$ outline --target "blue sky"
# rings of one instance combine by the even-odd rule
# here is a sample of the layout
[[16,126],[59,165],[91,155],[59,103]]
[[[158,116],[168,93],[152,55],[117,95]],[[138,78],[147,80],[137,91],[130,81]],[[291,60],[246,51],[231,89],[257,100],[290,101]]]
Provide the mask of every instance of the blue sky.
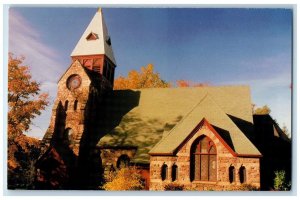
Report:
[[[267,105],[272,109],[271,116],[277,120],[281,126],[286,125],[291,131],[291,93],[292,43],[292,11],[288,9],[231,9],[177,8],[171,9],[163,8],[159,9],[143,8],[103,8],[104,17],[111,36],[113,49],[117,63],[116,76],[127,75],[128,71],[152,63],[163,79],[169,82],[184,79],[196,82],[204,82],[213,85],[230,85],[235,84],[250,85],[253,103],[259,106]],[[70,54],[96,11],[96,8],[46,8],[14,7],[9,9],[9,51],[26,57],[25,63],[30,66],[34,78],[42,83],[42,90],[50,93],[52,104],[56,96],[56,83],[61,75],[71,64]],[[52,106],[51,104],[46,111],[34,121],[35,125],[30,128],[29,135],[41,138],[49,124]]]

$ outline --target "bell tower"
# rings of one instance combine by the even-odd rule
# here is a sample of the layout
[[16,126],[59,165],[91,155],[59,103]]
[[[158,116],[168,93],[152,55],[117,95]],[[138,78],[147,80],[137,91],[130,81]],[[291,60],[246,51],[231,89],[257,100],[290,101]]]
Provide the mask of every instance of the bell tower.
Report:
[[113,87],[114,78],[116,63],[113,52],[112,47],[111,39],[108,32],[103,16],[102,10],[100,7],[82,35],[74,49],[71,54],[72,62],[78,60],[81,64],[83,66],[88,69],[96,72],[103,77],[105,81],[106,89],[112,89]]
[[[58,87],[57,96],[54,103],[50,123],[41,143],[42,154],[36,167],[38,172],[37,178],[42,186],[46,184],[48,188],[56,188],[51,183],[56,181],[61,188],[75,188],[79,185],[88,187],[94,184],[88,181],[100,181],[101,173],[100,151],[96,147],[98,137],[97,126],[101,117],[101,103],[105,97],[106,93],[113,89],[114,75],[116,64],[112,48],[111,40],[104,20],[102,10],[99,8],[79,40],[71,54],[72,63],[62,75],[58,81],[57,85]],[[58,175],[53,182],[52,177],[44,178],[54,171],[58,171]],[[58,164],[54,166],[48,165],[54,162]],[[97,168],[92,166],[98,166]]]

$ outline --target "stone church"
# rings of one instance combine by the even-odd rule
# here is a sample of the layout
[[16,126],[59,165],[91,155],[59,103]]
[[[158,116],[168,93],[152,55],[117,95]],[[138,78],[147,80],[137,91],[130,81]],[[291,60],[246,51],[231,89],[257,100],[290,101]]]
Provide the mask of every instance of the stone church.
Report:
[[[71,64],[58,81],[58,92],[52,111],[51,121],[42,141],[42,154],[36,165],[38,189],[97,189],[106,174],[119,168],[124,165],[137,166],[141,171],[145,185],[145,189],[154,190],[164,190],[164,186],[171,183],[177,183],[196,190],[224,190],[243,185],[250,185],[260,188],[264,180],[262,173],[271,173],[269,168],[264,168],[261,164],[265,162],[271,163],[270,159],[264,162],[264,140],[271,142],[272,138],[278,138],[290,148],[290,141],[271,118],[259,116],[253,116],[250,92],[249,86],[231,86],[184,88],[164,88],[129,90],[113,90],[114,76],[117,64],[113,54],[112,43],[103,16],[101,9],[99,9],[82,35],[71,54]],[[290,159],[290,149],[281,156]],[[262,136],[267,130],[272,135],[268,138]],[[284,162],[280,159],[273,163]]]

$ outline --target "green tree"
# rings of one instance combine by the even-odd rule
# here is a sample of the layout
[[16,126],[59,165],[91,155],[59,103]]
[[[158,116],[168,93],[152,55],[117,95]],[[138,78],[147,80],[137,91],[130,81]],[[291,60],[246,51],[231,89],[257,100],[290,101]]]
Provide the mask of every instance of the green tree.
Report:
[[279,171],[275,171],[274,185],[274,189],[280,191],[289,191],[291,188],[291,183],[287,183],[286,178],[285,171],[283,170]]

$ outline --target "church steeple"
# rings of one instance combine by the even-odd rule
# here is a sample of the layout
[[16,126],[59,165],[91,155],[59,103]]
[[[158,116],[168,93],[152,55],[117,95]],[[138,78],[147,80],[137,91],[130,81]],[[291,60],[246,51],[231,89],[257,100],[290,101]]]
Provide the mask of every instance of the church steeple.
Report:
[[116,63],[113,52],[112,48],[111,39],[108,33],[107,27],[106,26],[101,8],[98,9],[93,18],[79,40],[77,44],[71,54],[72,61],[78,60],[85,67],[89,69],[97,72],[102,75],[113,85],[114,74]]

